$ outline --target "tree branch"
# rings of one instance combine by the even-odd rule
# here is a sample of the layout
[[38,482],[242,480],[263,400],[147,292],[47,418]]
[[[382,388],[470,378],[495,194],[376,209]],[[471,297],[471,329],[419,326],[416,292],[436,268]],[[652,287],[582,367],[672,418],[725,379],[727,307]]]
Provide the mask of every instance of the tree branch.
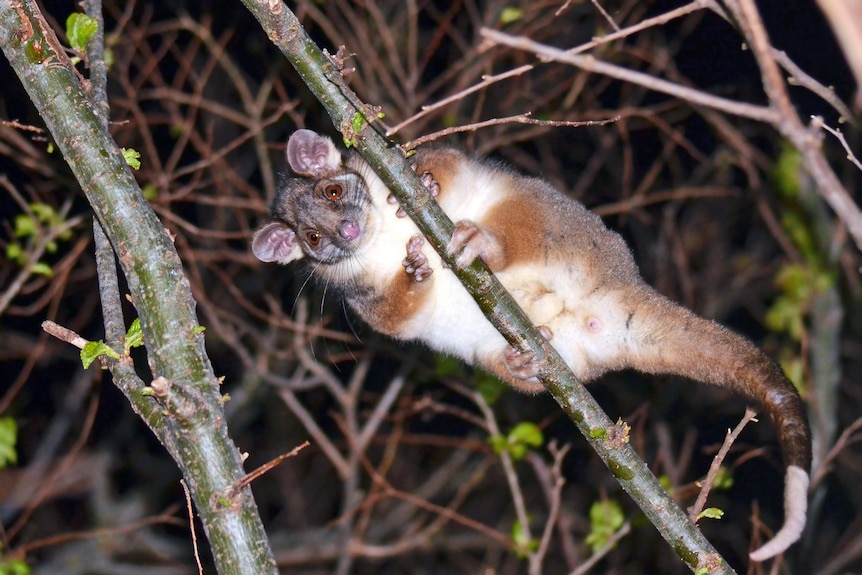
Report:
[[34,0],[0,0],[0,45],[78,181],[119,258],[140,318],[153,378],[170,382],[160,403],[147,393],[136,377],[126,379],[120,387],[178,463],[186,479],[213,549],[213,554],[219,573],[276,573],[275,563],[248,487],[236,499],[228,500],[223,493],[244,474],[237,449],[228,436],[218,383],[204,348],[204,338],[199,332],[193,299],[177,253],[162,225],[149,206],[114,140],[92,107],[78,75]]

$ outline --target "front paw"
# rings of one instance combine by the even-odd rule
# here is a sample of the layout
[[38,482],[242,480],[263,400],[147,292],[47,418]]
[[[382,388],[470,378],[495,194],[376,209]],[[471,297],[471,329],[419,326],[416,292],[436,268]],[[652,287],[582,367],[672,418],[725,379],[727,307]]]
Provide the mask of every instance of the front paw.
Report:
[[428,263],[426,256],[421,251],[425,242],[424,237],[420,234],[416,234],[410,238],[407,244],[407,256],[402,262],[406,272],[415,282],[421,282],[430,276],[434,272]]
[[[420,176],[420,180],[424,186],[428,189],[433,199],[438,196],[440,189],[439,184],[429,171],[424,171]],[[396,213],[396,217],[403,218],[407,215],[400,203]],[[391,192],[387,197],[387,202],[391,204],[398,204],[398,200]],[[415,164],[411,166],[415,172],[416,169]]]
[[460,269],[466,268],[477,258],[481,257],[492,270],[498,268],[500,250],[498,242],[488,232],[472,221],[463,220],[456,223],[452,237],[447,247],[446,252],[449,257],[455,257],[455,264]]

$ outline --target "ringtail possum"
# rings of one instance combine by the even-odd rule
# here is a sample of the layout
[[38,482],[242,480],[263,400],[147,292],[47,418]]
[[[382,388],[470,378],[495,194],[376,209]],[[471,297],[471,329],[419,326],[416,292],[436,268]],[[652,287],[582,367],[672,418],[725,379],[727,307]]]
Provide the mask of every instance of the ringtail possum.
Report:
[[[805,523],[811,454],[810,432],[801,398],[779,367],[748,340],[666,299],[643,281],[629,249],[619,235],[606,227],[598,216],[540,179],[522,176],[505,167],[471,158],[452,148],[420,150],[411,161],[443,210],[457,224],[447,250],[461,268],[481,257],[580,380],[588,382],[607,372],[627,368],[654,374],[675,374],[729,389],[762,406],[777,429],[786,468],[784,525],[773,539],[750,555],[758,562],[783,552],[799,538]],[[351,308],[372,328],[400,340],[418,340],[435,349],[477,365],[519,389],[531,393],[542,391],[535,355],[514,351],[482,314],[476,303],[434,251],[424,247],[424,240],[413,222],[393,206],[389,190],[356,151],[341,153],[329,138],[301,129],[290,136],[286,154],[290,170],[271,205],[273,219],[254,234],[251,250],[259,260],[284,264],[304,259],[327,288],[337,288]]]

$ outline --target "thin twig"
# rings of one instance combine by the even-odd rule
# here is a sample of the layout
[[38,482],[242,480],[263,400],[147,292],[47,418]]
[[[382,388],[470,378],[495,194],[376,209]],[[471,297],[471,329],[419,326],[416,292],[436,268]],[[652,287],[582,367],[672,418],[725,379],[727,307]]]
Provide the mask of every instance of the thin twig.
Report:
[[[395,487],[380,473],[372,466],[364,454],[359,454],[359,460],[374,482],[379,485],[384,494],[408,502],[417,507],[446,518],[446,520],[457,523],[481,533],[507,549],[511,549],[515,546],[512,539],[484,524],[459,513],[449,507],[435,504],[413,494],[401,491]],[[347,437],[348,442],[352,439]]]
[[[556,527],[562,505],[562,492],[565,482],[562,470],[562,463],[572,444],[566,444],[561,447],[557,445],[556,441],[552,441],[548,447],[554,461],[551,471],[553,483],[550,495],[550,506],[539,546],[534,554],[536,558],[535,563],[538,569],[534,573],[541,573],[541,566],[549,549],[554,529]],[[531,560],[531,568],[533,563]]]
[[416,358],[416,353],[414,352],[402,363],[398,372],[391,380],[386,390],[363,425],[361,430],[357,430],[357,438],[356,442],[358,450],[365,451],[395,401],[399,395],[406,381],[408,376],[415,366]]
[[610,25],[614,29],[615,33],[620,31],[620,27],[607,12],[601,5],[597,0],[591,0],[593,5],[602,16]]
[[741,15],[740,22],[741,27],[761,70],[764,89],[772,106],[776,108],[778,113],[787,118],[791,118],[796,116],[777,62],[774,57],[771,44],[757,8],[753,0],[734,0],[725,4],[737,7],[737,13]]
[[812,475],[811,486],[812,491],[817,485],[831,470],[831,462],[837,457],[839,453],[849,445],[862,438],[852,438],[853,434],[862,429],[862,418],[858,418],[849,426],[843,431],[830,450]]
[[607,555],[621,539],[631,532],[631,521],[626,521],[619,530],[614,533],[607,541],[604,546],[595,553],[586,561],[576,569],[569,575],[582,575],[586,573],[595,566],[595,564]]
[[859,170],[862,170],[862,163],[856,156],[851,149],[843,133],[840,129],[832,128],[823,121],[822,117],[816,116],[811,116],[812,127],[816,128],[818,127],[826,131],[835,137],[843,147],[847,154],[847,160],[851,161]]
[[524,65],[514,69],[500,74],[488,76],[483,76],[481,82],[462,91],[452,95],[431,105],[423,106],[420,112],[400,123],[390,128],[386,132],[386,136],[389,137],[397,133],[403,128],[428,114],[449,104],[462,99],[475,92],[484,89],[501,80],[520,75],[533,69],[534,65]]
[[225,496],[230,499],[237,497],[243,488],[270,471],[287,459],[294,457],[302,450],[311,445],[308,440],[286,453],[284,453],[261,465],[238,480],[227,490]]
[[42,548],[53,547],[63,543],[86,539],[101,539],[113,536],[131,533],[148,526],[159,524],[179,525],[183,523],[171,515],[178,509],[178,505],[171,505],[161,514],[138,521],[125,526],[74,532],[60,534],[30,542],[15,548],[16,553],[26,554]]
[[199,575],[203,575],[203,569],[200,557],[194,520],[194,515],[193,506],[189,490],[184,479],[181,479],[180,482],[184,492],[189,523],[189,527],[193,545],[193,551],[197,566]]
[[601,126],[618,121],[620,116],[604,120],[572,121],[543,120],[531,118],[531,112],[503,118],[499,118],[463,125],[451,127],[417,138],[404,146],[404,150],[412,150],[424,144],[442,137],[461,132],[473,131],[493,125],[509,123],[517,123],[561,127],[572,127]]
[[346,478],[348,471],[347,461],[337,448],[328,438],[325,433],[317,424],[314,417],[302,404],[297,398],[293,391],[286,389],[281,389],[279,395],[293,414],[298,419],[305,429],[314,440],[316,445],[321,449],[342,479]]
[[45,130],[41,128],[32,125],[22,124],[18,121],[12,120],[13,121],[4,120],[0,121],[0,125],[9,127],[23,131],[27,131],[35,133],[40,135],[45,133]]
[[789,84],[799,86],[809,90],[829,104],[840,114],[841,118],[852,124],[856,124],[855,118],[853,114],[843,101],[837,96],[834,90],[823,85],[799,67],[784,51],[773,48],[772,51],[773,56],[776,60],[790,75],[788,79]]
[[42,324],[42,328],[45,332],[66,343],[68,343],[80,349],[82,349],[89,341],[72,330],[58,324],[50,320],[45,320]]
[[728,430],[726,437],[719,451],[714,458],[704,481],[700,492],[695,502],[688,510],[690,519],[695,522],[705,506],[709,493],[716,478],[720,470],[722,464],[730,448],[747,424],[756,417],[756,412],[749,408],[747,408],[742,419],[739,423],[732,431]]
[[558,16],[568,9],[572,2],[572,0],[566,0],[564,4],[555,12],[555,16]]
[[548,60],[566,63],[587,71],[596,73],[644,87],[651,90],[667,94],[688,102],[713,108],[731,114],[774,124],[777,119],[776,111],[770,107],[756,105],[720,97],[692,88],[684,86],[647,74],[598,60],[594,57],[576,54],[534,41],[526,37],[517,37],[484,27],[480,32],[482,36],[495,43],[530,52]]

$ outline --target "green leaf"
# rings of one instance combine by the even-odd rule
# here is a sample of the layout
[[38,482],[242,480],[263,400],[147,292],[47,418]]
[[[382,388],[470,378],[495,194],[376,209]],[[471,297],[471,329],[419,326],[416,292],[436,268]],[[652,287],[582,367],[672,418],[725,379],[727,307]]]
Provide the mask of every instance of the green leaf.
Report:
[[799,264],[788,264],[781,267],[776,275],[775,281],[777,286],[781,288],[782,292],[797,301],[805,301],[809,296],[811,291],[810,278],[811,272],[806,266]]
[[780,353],[778,362],[787,377],[800,392],[804,395],[807,385],[805,362],[796,349],[784,348]]
[[543,443],[543,435],[539,427],[530,422],[521,422],[512,429],[507,438],[509,452],[514,460],[519,461],[523,459],[531,448],[540,447]]
[[20,214],[15,217],[15,223],[14,236],[17,238],[32,236],[36,235],[38,228],[35,220],[30,216],[26,214]]
[[668,475],[662,474],[658,478],[660,485],[673,496],[673,487],[670,479]]
[[121,148],[125,160],[127,164],[135,170],[139,170],[141,166],[140,159],[141,155],[137,150],[131,149]]
[[41,275],[49,278],[53,276],[53,270],[49,265],[42,262],[37,262],[30,267],[30,272],[34,274]]
[[513,525],[511,535],[515,545],[514,551],[521,560],[537,550],[539,546],[539,541],[537,540],[528,538],[524,528],[520,521],[516,521]]
[[808,314],[812,299],[819,293],[832,287],[835,282],[835,275],[831,272],[820,268],[815,264],[810,265],[788,264],[781,267],[776,276],[775,281],[781,292],[767,311],[764,318],[766,325],[773,331],[777,333],[787,333],[794,341],[801,341],[805,332],[805,319]]
[[589,513],[591,527],[590,532],[585,541],[591,548],[593,554],[599,552],[602,548],[606,546],[612,536],[623,526],[625,519],[621,506],[614,500],[604,500],[594,502],[591,506]]
[[18,430],[16,421],[10,417],[0,417],[0,470],[9,466],[17,464],[17,454],[16,447]]
[[697,517],[697,521],[702,518],[717,519],[721,519],[724,514],[723,510],[716,508],[712,507],[704,509]]
[[24,254],[22,246],[18,242],[13,242],[8,245],[6,251],[6,257],[10,260],[16,262],[20,265],[23,265],[25,262]]
[[522,444],[507,443],[507,450],[513,460],[518,461],[522,460],[526,456],[528,449],[526,445]]
[[543,443],[543,435],[541,429],[533,423],[529,422],[521,422],[513,428],[509,435],[509,439],[510,443],[520,443],[534,447],[540,447]]
[[145,185],[142,189],[143,197],[148,201],[152,201],[158,197],[158,190],[155,185],[150,183]]
[[516,461],[523,459],[530,449],[541,446],[544,441],[543,435],[539,427],[532,423],[528,422],[522,422],[514,427],[506,437],[499,435],[494,435],[489,437],[488,441],[495,453],[499,455],[505,451]]
[[506,439],[503,435],[500,434],[490,435],[487,441],[496,455],[499,455],[506,451],[508,447],[508,443]]
[[713,482],[712,488],[715,490],[728,490],[733,486],[734,482],[732,473],[726,466],[721,466]]
[[206,327],[204,326],[200,326],[200,325],[193,328],[193,334],[197,335],[198,334],[204,333],[206,331]]
[[71,13],[67,19],[66,24],[66,34],[69,39],[71,47],[77,51],[81,52],[85,51],[87,42],[98,31],[98,22],[94,19],[82,13]]
[[125,341],[124,352],[128,356],[131,349],[143,345],[143,334],[141,326],[140,319],[136,318],[132,323],[128,329],[125,336]]
[[0,558],[0,575],[29,575],[31,571],[29,566],[24,560],[9,558]]
[[771,179],[776,190],[784,196],[790,198],[798,196],[801,188],[800,178],[801,170],[801,155],[795,148],[785,142],[782,146],[780,154],[774,165]]
[[784,207],[780,219],[782,227],[790,237],[792,242],[803,254],[805,261],[810,262],[816,262],[821,259],[819,252],[818,242],[809,221],[803,214],[791,207]]
[[518,21],[523,18],[523,9],[516,7],[507,7],[503,9],[499,18],[499,23],[504,26]]
[[361,113],[357,111],[352,118],[351,127],[354,133],[358,133],[367,122],[366,118]]
[[85,344],[80,353],[83,366],[86,370],[98,357],[107,356],[116,359],[120,359],[120,355],[102,341],[93,341]]
[[29,205],[29,206],[34,215],[40,223],[49,224],[54,224],[60,220],[59,214],[57,214],[53,207],[44,203],[39,202],[35,202]]

